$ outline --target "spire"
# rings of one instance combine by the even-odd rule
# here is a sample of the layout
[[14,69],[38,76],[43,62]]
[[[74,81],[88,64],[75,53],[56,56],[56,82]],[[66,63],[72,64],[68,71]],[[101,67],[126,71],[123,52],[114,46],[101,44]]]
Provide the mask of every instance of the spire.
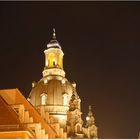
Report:
[[91,105],[89,105],[89,111],[91,111]]
[[93,116],[92,109],[91,111],[92,108],[90,104],[89,107],[89,111],[88,115],[89,117]]
[[88,114],[86,118],[88,126],[89,124],[91,124],[89,125],[94,124],[94,120],[95,120],[93,116],[93,114],[91,110],[91,105],[89,105],[89,110]]
[[86,125],[88,133],[87,131],[87,137],[91,139],[91,138],[96,139],[97,137],[97,128],[94,121],[95,120],[93,114],[91,110],[91,105],[89,105],[89,110],[88,114],[86,118]]
[[52,38],[48,44],[47,43],[47,48],[60,48],[61,50],[61,47],[59,43],[56,39],[56,32],[54,27],[53,30],[53,34]]
[[56,35],[55,28],[53,28],[53,39],[55,40],[56,39]]

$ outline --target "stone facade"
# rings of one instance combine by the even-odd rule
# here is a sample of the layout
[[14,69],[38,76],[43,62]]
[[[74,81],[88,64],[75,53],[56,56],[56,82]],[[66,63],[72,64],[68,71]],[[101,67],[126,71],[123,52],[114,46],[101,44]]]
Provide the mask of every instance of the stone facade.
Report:
[[[76,83],[73,83],[69,82],[65,76],[65,72],[63,68],[63,58],[64,54],[59,43],[56,39],[56,35],[54,31],[52,40],[47,44],[47,49],[44,51],[45,55],[45,66],[43,72],[43,76],[40,81],[36,82],[33,85],[32,89],[28,98],[32,105],[40,112],[41,116],[42,117],[54,128],[58,135],[58,137],[62,137],[62,134],[66,134],[66,138],[97,138],[97,129],[94,123],[94,119],[93,121],[91,116],[90,120],[91,118],[92,123],[92,125],[87,125],[84,129],[83,122],[83,121],[81,117],[82,112],[81,111],[81,100],[76,91]],[[61,130],[60,132],[58,129],[59,127]],[[47,118],[46,116],[47,113]],[[49,118],[48,116],[49,113]]]
[[32,82],[32,89],[27,99],[22,95],[18,89],[4,90],[0,90],[0,115],[0,132],[0,138],[43,138],[48,139],[59,138],[63,139],[72,138],[97,138],[97,129],[95,125],[94,118],[93,114],[89,106],[89,112],[87,118],[86,126],[85,127],[81,115],[82,115],[81,108],[81,100],[77,93],[76,88],[76,83],[70,83],[65,76],[65,72],[63,68],[63,58],[64,54],[59,43],[56,39],[55,30],[53,34],[53,39],[47,44],[47,48],[44,52],[45,54],[45,65],[44,69],[42,73],[43,75],[41,79],[37,82]]

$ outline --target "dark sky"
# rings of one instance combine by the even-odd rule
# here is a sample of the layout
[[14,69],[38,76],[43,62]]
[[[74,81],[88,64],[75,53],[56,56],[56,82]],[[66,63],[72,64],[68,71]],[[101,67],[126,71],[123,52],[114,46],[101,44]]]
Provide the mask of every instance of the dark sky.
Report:
[[98,127],[98,132],[99,138],[137,138],[140,130],[140,2],[0,2],[0,82],[0,89],[19,88],[20,91],[27,97],[31,89],[31,84],[33,80],[38,81],[42,76],[42,71],[44,67],[44,50],[46,49],[46,45],[50,40],[52,36],[52,27],[56,28],[57,39],[61,44],[64,54],[64,69],[66,73],[66,77],[71,81],[75,81],[77,84],[77,91],[82,100],[82,110],[84,114],[83,119],[87,112],[89,103],[93,106],[92,110],[96,119],[96,124]]

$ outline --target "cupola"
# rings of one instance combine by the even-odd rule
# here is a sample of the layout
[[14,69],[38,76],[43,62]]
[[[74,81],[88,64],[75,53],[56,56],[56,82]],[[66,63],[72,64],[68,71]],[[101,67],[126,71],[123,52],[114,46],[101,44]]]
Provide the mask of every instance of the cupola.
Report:
[[55,28],[54,30],[53,28],[53,36],[51,40],[47,45],[47,49],[44,51],[45,55],[45,65],[43,73],[43,77],[50,75],[59,75],[65,77],[65,73],[63,69],[63,56],[64,54],[59,43],[56,38]]

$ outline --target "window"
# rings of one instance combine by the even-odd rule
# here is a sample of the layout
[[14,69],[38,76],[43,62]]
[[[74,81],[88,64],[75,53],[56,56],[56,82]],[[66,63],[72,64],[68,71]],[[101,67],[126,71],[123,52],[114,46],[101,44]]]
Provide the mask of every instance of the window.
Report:
[[68,105],[68,94],[66,93],[64,94],[63,95],[63,105]]
[[56,64],[55,59],[53,59],[53,66],[57,65]]
[[47,98],[47,94],[43,93],[41,96],[41,105],[46,105]]
[[80,132],[81,130],[81,125],[79,124],[77,124],[76,128],[76,132]]
[[55,54],[51,52],[52,53],[49,53],[48,57],[49,65],[47,66],[51,67],[54,67],[56,65],[56,61]]

